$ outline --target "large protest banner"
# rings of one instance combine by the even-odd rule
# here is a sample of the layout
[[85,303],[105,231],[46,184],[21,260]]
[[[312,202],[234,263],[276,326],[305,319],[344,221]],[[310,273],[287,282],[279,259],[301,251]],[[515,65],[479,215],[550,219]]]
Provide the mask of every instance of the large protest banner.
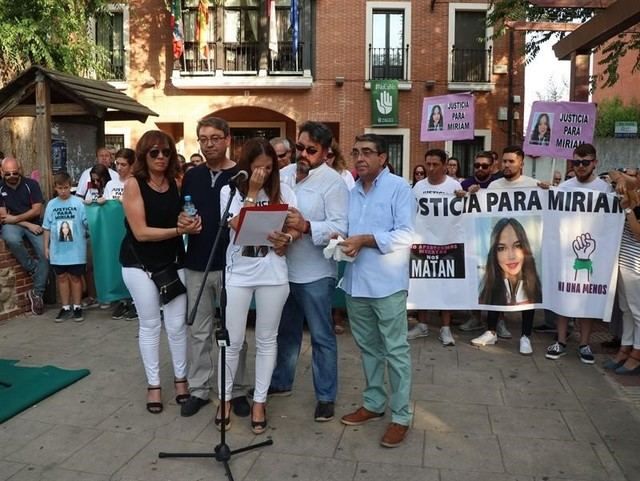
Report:
[[485,190],[463,197],[444,194],[426,195],[419,199],[416,223],[416,236],[411,253],[408,305],[410,309],[478,309],[504,311],[515,311],[533,308],[547,308],[559,314],[572,317],[589,317],[609,320],[614,299],[617,276],[617,260],[624,217],[616,195],[586,190],[571,191],[534,189]]
[[532,104],[531,112],[523,146],[524,153],[533,156],[547,156],[564,159],[571,159],[575,148],[582,143],[592,143],[594,134],[596,115],[596,105],[592,103],[578,102],[547,102],[537,101]]
[[474,138],[475,114],[475,105],[473,96],[469,93],[447,95],[424,98],[422,111],[420,141],[464,140]]

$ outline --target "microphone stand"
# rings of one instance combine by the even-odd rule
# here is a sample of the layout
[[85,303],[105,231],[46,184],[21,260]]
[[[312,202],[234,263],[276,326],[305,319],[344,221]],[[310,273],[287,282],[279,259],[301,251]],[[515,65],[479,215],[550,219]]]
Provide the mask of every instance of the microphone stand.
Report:
[[[215,332],[215,338],[221,354],[219,363],[220,377],[220,411],[222,415],[219,444],[215,446],[213,452],[183,453],[158,452],[158,458],[212,458],[223,464],[228,480],[233,481],[233,476],[229,466],[229,461],[233,455],[273,444],[273,440],[269,439],[263,442],[232,450],[226,443],[226,408],[225,388],[226,368],[226,347],[230,344],[228,331],[226,327],[226,307],[227,303],[225,267],[223,264],[220,303],[220,326]],[[223,232],[228,229],[226,221],[232,200],[236,194],[236,186],[234,182],[229,181],[230,195],[220,220],[217,233],[208,260],[204,273],[203,279],[191,312],[187,321],[187,325],[192,325],[194,321],[207,278],[212,266],[214,257]]]

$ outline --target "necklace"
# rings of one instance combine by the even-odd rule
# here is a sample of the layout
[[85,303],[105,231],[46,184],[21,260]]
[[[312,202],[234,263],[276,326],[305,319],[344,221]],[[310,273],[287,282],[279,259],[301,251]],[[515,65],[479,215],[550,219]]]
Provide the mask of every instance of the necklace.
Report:
[[164,190],[165,180],[167,180],[163,177],[159,183],[155,182],[150,176],[149,180],[149,184],[153,187],[158,191],[162,191]]

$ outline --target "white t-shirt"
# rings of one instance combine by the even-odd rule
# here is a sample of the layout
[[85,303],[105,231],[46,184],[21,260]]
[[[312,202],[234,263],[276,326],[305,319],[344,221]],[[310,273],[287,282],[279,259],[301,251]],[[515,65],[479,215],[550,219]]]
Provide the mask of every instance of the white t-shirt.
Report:
[[104,197],[108,200],[120,200],[122,196],[124,189],[124,182],[120,180],[119,176],[114,179],[113,177],[106,185],[104,192]]
[[495,180],[489,184],[488,189],[507,189],[526,188],[537,187],[538,181],[531,177],[522,174],[519,178],[513,181],[510,181],[503,177]]
[[340,173],[340,174],[345,182],[349,191],[352,190],[355,185],[355,180],[352,175],[351,172],[347,169],[341,172]]
[[614,192],[614,191],[610,184],[603,180],[598,177],[594,177],[591,181],[587,182],[580,182],[577,178],[573,177],[565,181],[558,185],[558,189],[569,191],[580,189],[585,189],[597,191],[606,193],[610,193]]
[[[226,282],[228,286],[243,287],[248,287],[270,285],[280,285],[288,283],[288,273],[286,257],[277,255],[273,249],[269,247],[265,257],[251,257],[243,255],[245,247],[234,244],[235,232],[232,228],[226,256]],[[293,207],[297,206],[295,193],[288,185],[280,183],[282,203]],[[238,215],[243,206],[242,196],[238,192],[231,203],[229,212],[230,218]],[[229,186],[223,186],[220,192],[221,216],[229,199]],[[256,205],[269,205],[268,196],[261,189],[256,198]]]
[[416,183],[413,189],[414,194],[417,200],[429,194],[442,194],[440,193],[452,194],[458,190],[462,190],[460,182],[446,175],[444,182],[434,185],[430,183],[428,179],[424,179]]
[[285,184],[292,188],[296,185],[296,175],[297,163],[292,163],[280,169],[279,173],[280,175],[280,181]]

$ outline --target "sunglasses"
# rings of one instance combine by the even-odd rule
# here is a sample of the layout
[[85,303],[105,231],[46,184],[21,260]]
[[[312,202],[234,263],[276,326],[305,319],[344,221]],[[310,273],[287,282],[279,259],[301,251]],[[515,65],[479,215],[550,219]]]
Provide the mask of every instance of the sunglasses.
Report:
[[574,159],[571,161],[573,165],[574,166],[578,167],[576,166],[582,165],[583,167],[587,167],[596,159]]
[[20,173],[18,172],[6,172],[3,174],[5,178],[14,177],[19,177],[20,175]]
[[286,153],[278,154],[277,153],[277,158],[280,159],[285,158],[287,156],[288,152],[284,152]]
[[164,149],[153,149],[148,152],[148,154],[152,159],[156,159],[162,152],[163,157],[167,158],[167,159],[171,157],[172,152],[171,149],[166,148]]
[[425,176],[426,174],[425,172],[421,171],[416,171],[414,175],[417,176]]
[[491,164],[473,163],[475,169],[489,169],[491,166]]
[[311,146],[305,146],[302,144],[296,144],[295,147],[297,151],[301,153],[305,151],[308,155],[312,156],[318,153],[320,151],[316,148]]

